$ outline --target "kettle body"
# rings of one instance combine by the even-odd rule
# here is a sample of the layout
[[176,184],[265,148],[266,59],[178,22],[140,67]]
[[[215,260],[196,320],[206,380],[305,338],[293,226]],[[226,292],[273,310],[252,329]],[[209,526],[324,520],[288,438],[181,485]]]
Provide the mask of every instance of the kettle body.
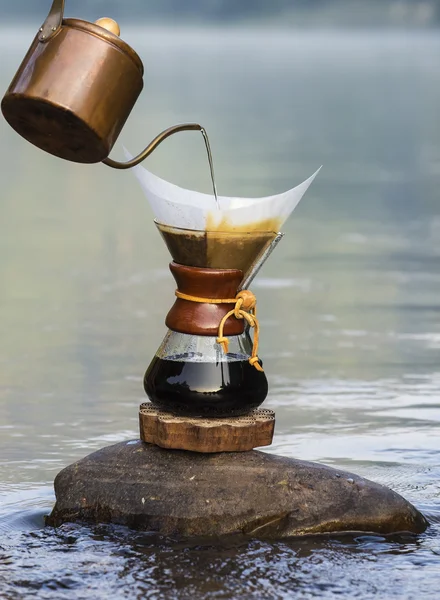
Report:
[[44,34],[41,27],[0,104],[6,120],[19,134],[37,147],[61,158],[80,163],[99,163],[108,156],[143,88],[143,64],[136,52],[115,34],[96,24],[77,19],[62,19],[62,12],[59,25],[50,28],[50,34]]

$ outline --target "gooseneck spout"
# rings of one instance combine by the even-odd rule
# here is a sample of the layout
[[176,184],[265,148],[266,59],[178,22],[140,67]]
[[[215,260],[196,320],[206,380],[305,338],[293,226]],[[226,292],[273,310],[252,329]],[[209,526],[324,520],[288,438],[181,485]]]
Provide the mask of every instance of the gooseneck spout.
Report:
[[173,126],[166,129],[156,136],[143,151],[131,160],[124,162],[116,161],[108,157],[102,161],[106,165],[113,168],[122,170],[129,169],[138,165],[144,160],[167,138],[176,133],[184,131],[200,131],[204,139],[209,165],[213,190],[217,205],[218,205],[218,201],[217,190],[215,180],[214,168],[211,150],[208,136],[205,129],[200,125],[196,123],[186,123]]
[[193,123],[188,123],[186,124],[181,124],[170,127],[166,129],[156,136],[142,152],[132,159],[126,162],[122,162],[116,161],[110,158],[106,158],[102,162],[108,166],[113,168],[122,170],[131,168],[136,166],[148,157],[165,139],[178,132],[195,130],[198,131],[205,131],[199,124]]

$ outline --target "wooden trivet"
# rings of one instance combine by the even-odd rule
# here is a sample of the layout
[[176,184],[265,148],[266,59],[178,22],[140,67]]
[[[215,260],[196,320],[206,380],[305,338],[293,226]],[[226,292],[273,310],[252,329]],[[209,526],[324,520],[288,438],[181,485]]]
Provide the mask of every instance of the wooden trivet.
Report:
[[266,446],[272,444],[275,422],[275,412],[267,409],[260,409],[254,410],[244,416],[228,418],[202,418],[178,416],[160,410],[149,403],[141,404],[139,413],[140,427],[140,436],[143,441],[168,449],[179,449],[205,453],[249,451],[257,447]]

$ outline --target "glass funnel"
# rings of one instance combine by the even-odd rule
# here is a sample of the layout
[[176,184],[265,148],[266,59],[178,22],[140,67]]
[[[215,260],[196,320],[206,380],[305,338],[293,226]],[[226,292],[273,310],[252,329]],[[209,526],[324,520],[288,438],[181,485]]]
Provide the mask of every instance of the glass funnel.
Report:
[[215,269],[240,269],[243,274],[243,281],[248,280],[250,274],[256,275],[256,268],[260,268],[267,257],[282,237],[282,234],[272,231],[203,231],[172,227],[155,221],[156,225],[160,232],[174,261],[182,265]]
[[247,329],[243,334],[229,337],[228,353],[224,352],[216,337],[208,336],[191,335],[170,331],[166,335],[144,377],[145,392],[153,404],[164,410],[174,413],[202,417],[225,417],[243,415],[260,406],[265,399],[268,391],[268,385],[265,373],[256,369],[249,362],[252,350],[252,342]]

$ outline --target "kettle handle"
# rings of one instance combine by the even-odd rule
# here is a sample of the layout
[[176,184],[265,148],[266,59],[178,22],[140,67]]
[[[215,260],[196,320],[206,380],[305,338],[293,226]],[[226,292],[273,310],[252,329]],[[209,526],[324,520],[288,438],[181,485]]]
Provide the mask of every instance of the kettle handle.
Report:
[[38,38],[40,42],[45,43],[51,39],[58,31],[62,24],[64,14],[64,10],[65,0],[53,0],[52,6],[48,15],[45,21],[39,30]]

